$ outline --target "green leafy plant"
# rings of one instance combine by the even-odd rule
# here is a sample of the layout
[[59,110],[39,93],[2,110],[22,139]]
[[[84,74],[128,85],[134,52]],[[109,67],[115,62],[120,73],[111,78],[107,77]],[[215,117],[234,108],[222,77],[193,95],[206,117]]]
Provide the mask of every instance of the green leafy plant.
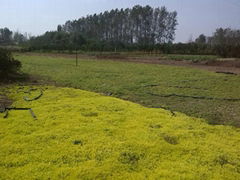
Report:
[[11,74],[15,74],[20,70],[21,66],[21,62],[18,62],[20,61],[14,59],[10,51],[4,49],[0,49],[0,78],[3,79],[8,78]]

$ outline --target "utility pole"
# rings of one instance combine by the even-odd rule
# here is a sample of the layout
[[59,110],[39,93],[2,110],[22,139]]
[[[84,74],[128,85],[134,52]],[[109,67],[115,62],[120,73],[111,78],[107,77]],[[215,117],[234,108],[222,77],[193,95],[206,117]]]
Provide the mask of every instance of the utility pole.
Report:
[[76,48],[76,66],[78,66],[78,52]]

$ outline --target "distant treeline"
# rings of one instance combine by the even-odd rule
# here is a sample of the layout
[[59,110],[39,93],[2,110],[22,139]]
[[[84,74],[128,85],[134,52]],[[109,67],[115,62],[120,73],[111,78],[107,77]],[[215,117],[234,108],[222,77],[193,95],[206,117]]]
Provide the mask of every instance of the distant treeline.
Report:
[[0,29],[0,45],[15,44],[22,46],[29,51],[39,50],[48,51],[54,50],[61,51],[71,51],[75,50],[92,51],[140,51],[162,53],[187,54],[213,54],[225,57],[240,57],[240,30],[234,30],[229,28],[225,29],[221,28],[217,29],[212,36],[208,37],[202,34],[195,40],[190,41],[187,43],[174,43],[175,33],[177,22],[177,12],[169,12],[165,7],[157,8],[153,8],[149,6],[142,7],[138,5],[130,9],[117,9],[98,14],[91,15],[72,21],[68,21],[63,25],[58,25],[57,30],[48,32],[40,36],[27,38],[29,37],[18,32],[14,33],[7,28]]
[[136,51],[154,52],[158,53],[175,54],[185,54],[218,55],[224,57],[240,57],[240,30],[237,30],[218,28],[211,37],[206,37],[203,33],[197,38],[193,41],[186,43],[178,43],[166,42],[150,44],[128,43],[123,43],[116,41],[101,41],[89,39],[83,36],[80,32],[76,32],[72,33],[61,31],[47,32],[43,35],[35,38],[31,38],[29,42],[29,50],[56,50],[60,51],[67,50],[71,51],[76,49],[86,51]]
[[164,44],[160,44],[156,45],[157,49],[160,49],[163,53],[182,54],[211,54],[218,55],[222,57],[240,57],[240,30],[233,30],[229,28],[224,29],[222,28],[218,28],[211,37],[207,37],[203,34],[202,34],[197,38],[194,41],[186,43]]
[[153,8],[149,6],[142,7],[138,5],[130,9],[117,9],[98,14],[91,15],[86,17],[83,17],[78,20],[71,21],[67,21],[64,26],[58,26],[58,31],[61,31],[71,33],[80,33],[88,39],[126,44],[152,45],[158,43],[165,43],[172,42],[174,39],[177,22],[177,12],[169,12],[165,7],[157,8]]
[[19,32],[14,32],[9,29],[6,27],[4,28],[0,28],[0,45],[15,45],[22,44],[28,40],[28,34],[26,33],[23,34]]
[[59,25],[56,32],[48,32],[41,36],[35,38],[31,40],[31,47],[34,49],[38,49],[41,47],[45,49],[71,49],[98,50],[102,51],[106,50],[125,49],[134,49],[138,48],[142,49],[146,49],[150,46],[161,43],[169,43],[173,42],[175,35],[175,31],[177,23],[177,12],[169,12],[165,7],[157,8],[153,8],[149,6],[142,7],[138,5],[130,9],[117,9],[98,14],[91,15],[86,17],[83,17],[78,20],[68,21],[63,25]]

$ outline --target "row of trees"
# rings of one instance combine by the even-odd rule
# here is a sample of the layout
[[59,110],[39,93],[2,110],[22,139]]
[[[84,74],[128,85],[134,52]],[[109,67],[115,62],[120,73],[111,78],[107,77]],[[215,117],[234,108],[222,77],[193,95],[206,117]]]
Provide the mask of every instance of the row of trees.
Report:
[[6,28],[0,29],[0,45],[9,44],[23,44],[30,50],[57,50],[59,51],[80,49],[87,51],[119,51],[132,50],[155,51],[166,53],[189,54],[216,54],[225,57],[240,57],[240,30],[226,29],[220,28],[215,31],[212,36],[208,37],[202,34],[194,41],[190,41],[187,43],[173,43],[177,24],[177,12],[169,12],[165,7],[157,8],[153,8],[149,6],[142,7],[138,5],[130,9],[117,9],[98,14],[91,15],[72,21],[68,21],[63,25],[59,25],[56,31],[47,32],[40,36],[28,38],[24,35],[18,32],[13,32]]
[[106,41],[94,40],[86,38],[79,32],[71,32],[73,33],[63,31],[63,30],[51,32],[47,32],[43,35],[35,38],[32,38],[29,42],[29,47],[33,50],[37,49],[48,50],[69,50],[80,49],[88,51],[106,51],[123,50],[121,51],[130,50],[137,50],[152,51],[156,51],[164,53],[187,54],[215,54],[224,57],[240,57],[240,30],[236,30],[219,28],[214,32],[212,36],[208,37],[202,34],[197,38],[193,41],[186,43],[160,43],[144,45],[144,46],[138,43],[129,44],[125,44],[121,42],[110,41]]
[[6,28],[0,28],[0,45],[11,45],[18,44],[16,45],[22,44],[28,40],[28,36],[27,33],[23,34],[19,32],[18,31],[14,32],[9,29],[5,27]]
[[77,20],[72,21],[68,21],[62,26],[58,26],[58,31],[62,31],[70,33],[74,33],[79,32],[85,37],[96,40],[101,41],[108,41],[119,42],[125,44],[132,44],[136,43],[142,45],[152,45],[158,43],[163,43],[172,42],[174,39],[177,22],[177,12],[169,12],[165,7],[157,8],[153,8],[149,6],[142,7],[138,5],[130,9],[117,9],[109,11],[105,11],[104,13],[96,14],[81,18]]
[[218,28],[213,34],[213,35],[208,37],[203,34],[200,35],[195,41],[196,42],[190,42],[181,46],[177,45],[174,46],[178,48],[174,48],[175,50],[182,51],[183,54],[187,52],[193,54],[216,54],[223,57],[240,57],[240,30],[236,30],[228,28],[224,29],[222,28]]
[[169,12],[165,7],[155,8],[148,6],[143,7],[138,5],[130,9],[117,9],[98,14],[91,15],[72,21],[67,21],[64,25],[60,25],[57,27],[57,31],[51,32],[47,32],[43,35],[31,39],[30,44],[33,49],[54,49],[58,50],[67,49],[80,48],[84,50],[110,50],[120,49],[120,50],[132,48],[133,49],[138,48],[145,49],[158,43],[170,43],[174,40],[177,23],[177,12]]
[[36,37],[32,37],[28,43],[29,46],[31,50],[57,50],[61,51],[66,50],[70,50],[81,49],[84,44],[85,46],[86,42],[86,41],[81,34],[77,32],[75,33],[69,33],[61,31],[54,31],[50,32],[46,32],[44,35]]
[[229,28],[223,29],[224,28],[220,28],[218,29],[217,29],[213,36],[209,38],[208,43],[209,44],[213,47],[218,55],[225,57],[240,57],[240,30],[234,30]]

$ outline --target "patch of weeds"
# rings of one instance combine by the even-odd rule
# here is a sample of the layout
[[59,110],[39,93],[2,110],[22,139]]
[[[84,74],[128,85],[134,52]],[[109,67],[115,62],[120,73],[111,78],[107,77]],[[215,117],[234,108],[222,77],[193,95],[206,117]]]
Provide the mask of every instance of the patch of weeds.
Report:
[[74,140],[73,143],[75,145],[81,145],[82,147],[83,143],[81,140]]
[[82,112],[81,114],[86,117],[94,117],[98,116],[98,113],[96,112]]
[[98,149],[95,154],[95,159],[98,163],[103,161],[108,158],[111,157],[113,152],[109,149],[105,148],[100,148],[102,149]]
[[163,127],[162,126],[158,124],[150,124],[149,127],[154,129],[158,129]]
[[194,129],[192,125],[189,125],[188,130],[193,130]]
[[225,155],[222,155],[218,156],[215,160],[215,162],[221,165],[222,166],[226,164],[230,164],[230,161],[229,161],[227,156]]
[[113,131],[111,129],[105,128],[104,131],[106,134],[106,135],[111,136],[113,135]]
[[218,125],[223,123],[219,120],[221,120],[223,115],[219,112],[217,113],[215,112],[208,115],[208,120],[207,120],[210,125]]
[[52,139],[56,139],[58,137],[54,135],[52,135],[48,138]]
[[71,175],[71,173],[69,172],[62,172],[62,171],[58,174],[58,178],[61,179],[65,179]]
[[137,164],[137,163],[140,159],[140,157],[137,153],[131,152],[122,152],[120,155],[118,160],[122,163],[124,164],[128,164],[132,165]]
[[28,164],[28,162],[26,161],[21,161],[23,162],[20,161],[18,162],[9,162],[3,165],[4,167],[9,168],[16,168],[19,167],[17,168],[22,167]]
[[179,144],[178,139],[178,138],[174,136],[164,135],[163,138],[166,142],[170,144],[175,145]]

